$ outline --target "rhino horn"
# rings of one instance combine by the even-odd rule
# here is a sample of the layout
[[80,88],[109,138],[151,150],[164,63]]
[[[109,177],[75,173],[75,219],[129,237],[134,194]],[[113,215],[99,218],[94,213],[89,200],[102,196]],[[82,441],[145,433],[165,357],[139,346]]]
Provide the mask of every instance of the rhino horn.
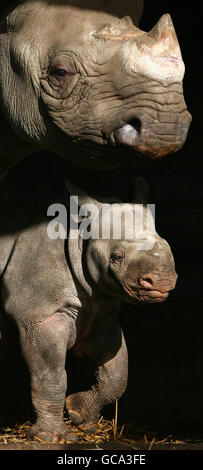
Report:
[[169,82],[175,82],[183,80],[185,69],[177,37],[170,14],[164,14],[153,28],[147,33],[143,34],[131,41],[126,42],[123,48],[123,62],[126,70],[131,70],[143,76],[157,80]]
[[151,45],[155,55],[165,57],[167,60],[172,58],[177,61],[182,59],[181,53],[177,37],[171,17],[169,14],[164,14],[157,23],[151,30],[148,34],[148,36],[152,41]]
[[140,36],[145,33],[145,32],[134,25],[130,17],[125,17],[123,18],[113,22],[111,25],[111,23],[103,25],[93,34],[96,39],[101,39],[111,41],[116,41],[127,40],[139,37]]

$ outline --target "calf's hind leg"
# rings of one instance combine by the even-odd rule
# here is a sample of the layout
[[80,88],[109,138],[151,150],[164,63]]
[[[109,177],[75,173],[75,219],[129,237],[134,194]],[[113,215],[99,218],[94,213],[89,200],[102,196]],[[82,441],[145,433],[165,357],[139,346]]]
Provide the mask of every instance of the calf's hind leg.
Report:
[[66,399],[66,405],[70,419],[76,425],[80,425],[84,430],[94,432],[96,429],[101,410],[106,405],[112,403],[121,397],[124,392],[125,392],[127,384],[128,368],[128,355],[124,337],[121,329],[120,328],[121,338],[121,343],[119,348],[114,357],[98,367],[96,373],[96,383],[90,390],[69,395]]

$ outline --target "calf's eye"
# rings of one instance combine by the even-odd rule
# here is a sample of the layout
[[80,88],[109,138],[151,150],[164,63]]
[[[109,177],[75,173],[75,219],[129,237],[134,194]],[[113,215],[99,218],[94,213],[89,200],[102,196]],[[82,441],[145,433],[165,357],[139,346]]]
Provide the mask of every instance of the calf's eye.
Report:
[[111,259],[114,261],[119,261],[123,259],[123,256],[120,254],[114,253],[111,255]]

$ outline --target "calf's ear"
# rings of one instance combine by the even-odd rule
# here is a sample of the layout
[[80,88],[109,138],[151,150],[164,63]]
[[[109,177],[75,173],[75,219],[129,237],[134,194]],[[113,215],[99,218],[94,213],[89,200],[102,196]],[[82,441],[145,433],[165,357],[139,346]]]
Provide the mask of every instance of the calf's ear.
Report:
[[137,177],[133,180],[132,187],[132,202],[138,204],[147,204],[148,200],[149,192],[149,187],[147,182],[145,178],[141,177]]

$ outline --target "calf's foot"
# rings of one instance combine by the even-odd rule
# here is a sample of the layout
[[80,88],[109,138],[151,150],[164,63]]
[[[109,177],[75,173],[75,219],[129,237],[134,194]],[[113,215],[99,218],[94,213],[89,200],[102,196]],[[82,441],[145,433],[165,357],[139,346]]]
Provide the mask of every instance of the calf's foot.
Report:
[[69,395],[66,399],[66,406],[68,413],[70,419],[73,424],[79,427],[86,432],[92,433],[96,432],[98,422],[100,414],[100,408],[99,403],[95,401],[94,393],[91,389],[90,391],[76,393],[72,395]]
[[28,430],[27,435],[28,439],[31,440],[37,439],[40,440],[50,443],[55,444],[53,443],[58,443],[77,442],[79,438],[78,437],[72,430],[70,426],[63,423],[59,426],[59,425],[52,427],[54,426],[49,426],[38,423],[36,423]]

